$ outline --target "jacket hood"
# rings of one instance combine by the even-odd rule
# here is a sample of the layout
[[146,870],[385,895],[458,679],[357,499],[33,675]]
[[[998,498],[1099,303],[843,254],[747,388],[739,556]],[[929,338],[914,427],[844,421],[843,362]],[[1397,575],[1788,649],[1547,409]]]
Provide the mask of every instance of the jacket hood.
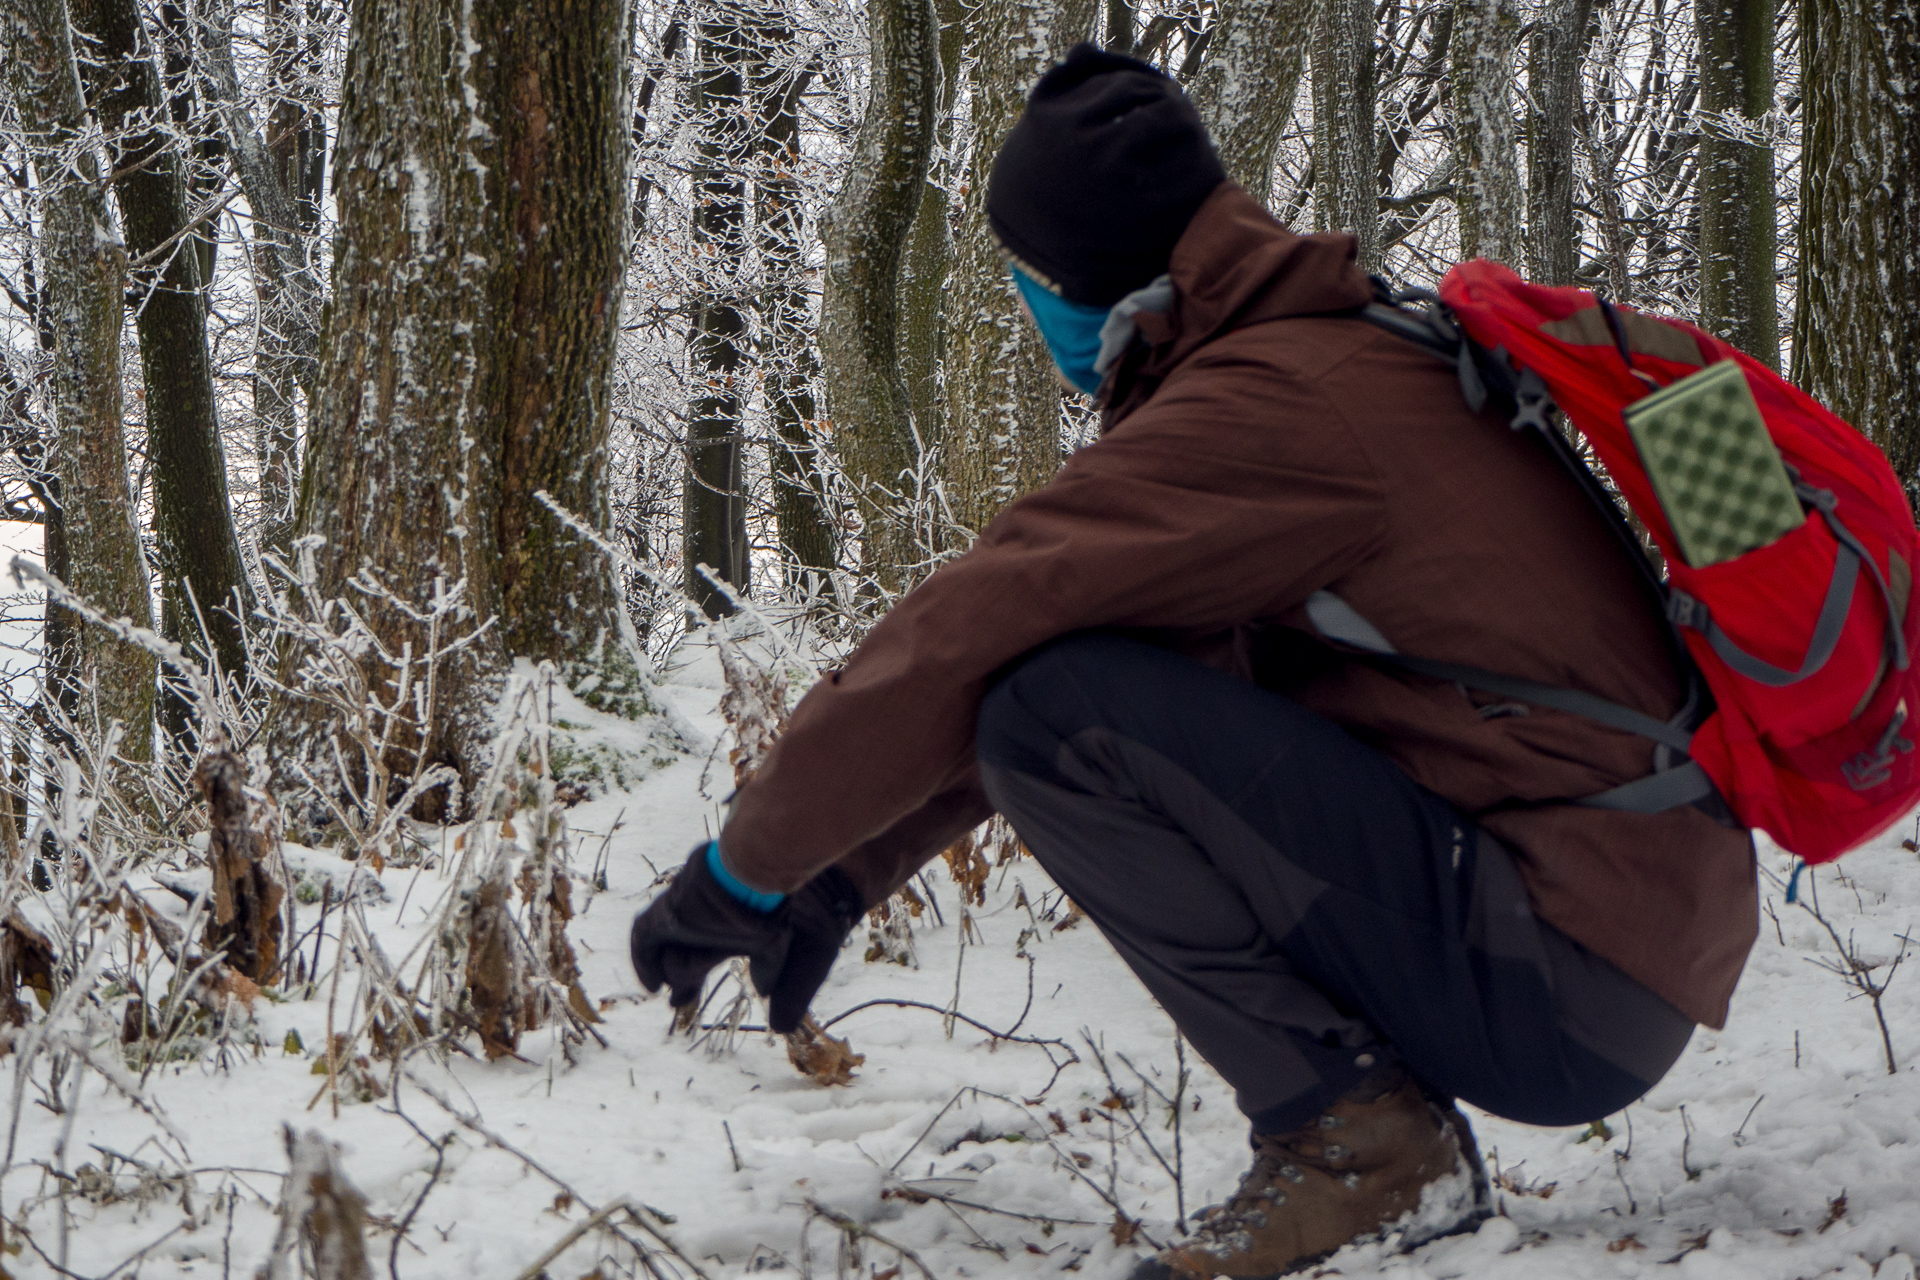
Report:
[[1352,235],[1331,233],[1302,236],[1285,227],[1240,186],[1226,182],[1206,200],[1173,250],[1169,271],[1176,297],[1171,311],[1141,314],[1134,317],[1145,348],[1122,361],[1109,385],[1104,428],[1112,426],[1150,397],[1162,380],[1201,347],[1226,332],[1271,320],[1345,312],[1364,306],[1373,299],[1370,280],[1357,264],[1357,242]]

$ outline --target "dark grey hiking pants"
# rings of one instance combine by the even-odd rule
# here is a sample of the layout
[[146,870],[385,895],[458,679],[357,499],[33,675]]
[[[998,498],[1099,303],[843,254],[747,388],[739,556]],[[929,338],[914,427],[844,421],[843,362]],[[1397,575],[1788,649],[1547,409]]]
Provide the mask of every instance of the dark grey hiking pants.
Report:
[[1199,1052],[1233,1086],[1257,1133],[1292,1129],[1379,1070],[1400,1062],[1430,1086],[1522,1123],[1573,1124],[1609,1114],[1638,1097],[1663,1075],[1687,1042],[1693,1024],[1670,1005],[1534,916],[1509,852],[1378,753],[1297,704],[1190,660],[1117,635],[1084,632],[1035,651],[992,688],[979,714],[978,753],[987,792],[1051,876],[1094,921]]

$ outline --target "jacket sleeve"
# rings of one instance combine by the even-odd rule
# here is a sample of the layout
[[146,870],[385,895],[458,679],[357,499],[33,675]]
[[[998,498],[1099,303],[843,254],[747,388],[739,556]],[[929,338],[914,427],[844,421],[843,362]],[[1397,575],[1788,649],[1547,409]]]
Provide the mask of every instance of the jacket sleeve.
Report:
[[809,690],[759,771],[738,794],[721,838],[734,871],[754,887],[787,892],[836,861],[869,893],[884,894],[960,833],[991,814],[974,768],[974,732],[979,705],[994,676],[1020,655],[1065,633],[1099,626],[1209,632],[1275,617],[1364,558],[1384,533],[1381,484],[1343,421],[1310,385],[1260,361],[1202,352],[1167,381],[1146,405],[1068,461],[1050,484],[1014,503],[990,524],[970,550],[935,573],[880,621],[845,666]]

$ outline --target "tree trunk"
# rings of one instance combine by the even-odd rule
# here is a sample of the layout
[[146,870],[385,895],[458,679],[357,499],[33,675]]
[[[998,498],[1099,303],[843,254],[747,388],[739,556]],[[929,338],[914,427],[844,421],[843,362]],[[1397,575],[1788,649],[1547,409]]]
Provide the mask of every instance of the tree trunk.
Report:
[[[26,140],[43,198],[40,246],[44,290],[39,309],[51,337],[53,405],[61,508],[60,547],[49,546],[49,555],[64,551],[68,585],[105,613],[151,624],[147,579],[126,471],[120,353],[127,271],[125,250],[114,235],[104,182],[94,161],[65,0],[10,0],[3,16],[5,55]],[[147,759],[151,752],[155,664],[150,654],[90,627],[78,628],[74,646],[79,684],[102,721],[119,720],[127,730],[120,752],[129,759]]]
[[1358,238],[1358,264],[1370,273],[1380,268],[1379,182],[1375,154],[1375,121],[1374,7],[1370,0],[1323,0],[1314,11],[1311,50],[1314,127],[1315,219],[1317,231],[1345,231]]
[[504,638],[511,654],[555,662],[571,686],[599,677],[594,700],[634,693],[630,664],[617,644],[621,596],[605,553],[565,524],[534,495],[541,493],[603,535],[612,527],[606,487],[613,364],[623,290],[628,190],[626,51],[629,37],[625,0],[499,0],[492,20],[498,145],[489,192],[508,251],[493,262],[491,339],[496,365],[488,392],[498,453],[494,513]]
[[1454,180],[1463,260],[1482,257],[1516,267],[1523,265],[1522,194],[1510,90],[1518,25],[1510,0],[1456,0],[1450,52],[1452,128],[1457,164]]
[[[260,458],[261,547],[284,555],[288,547],[298,487],[296,386],[304,392],[311,412],[318,399],[318,353],[321,295],[312,267],[311,237],[316,224],[320,161],[314,158],[318,119],[309,126],[306,143],[282,138],[274,149],[263,141],[241,90],[231,51],[231,10],[215,4],[203,29],[204,74],[243,190],[254,213],[252,255],[262,336],[253,383],[256,439]],[[94,0],[125,4],[128,0]]]
[[745,253],[745,169],[754,143],[746,104],[745,45],[734,16],[710,14],[697,25],[690,107],[699,133],[693,181],[693,237],[704,282],[688,342],[695,393],[687,412],[688,465],[683,498],[684,590],[714,618],[732,612],[732,606],[700,570],[701,565],[744,594],[751,576],[746,533],[743,450],[747,313],[738,294],[738,270]]
[[[685,4],[682,0],[662,33],[655,59],[642,79],[635,96],[632,130],[632,145],[636,152],[644,147],[653,113],[653,101],[660,84],[680,55],[686,37]],[[633,234],[636,238],[643,235],[647,227],[648,211],[653,182],[643,166],[636,179],[631,216]]]
[[1700,265],[1700,315],[1702,326],[1775,369],[1779,356],[1775,263],[1775,202],[1772,149],[1763,132],[1772,103],[1773,3],[1760,0],[1695,0],[1703,136],[1700,145],[1698,258]]
[[1529,42],[1529,95],[1526,124],[1529,169],[1527,223],[1528,273],[1536,283],[1574,285],[1579,267],[1579,227],[1575,217],[1574,133],[1582,106],[1580,73],[1589,37],[1594,0],[1551,0]]
[[[277,287],[277,271],[256,272],[260,335],[252,383],[258,468],[257,539],[260,548],[285,558],[290,549],[298,481],[299,393],[311,389],[312,361],[297,350],[292,340],[303,328],[300,317],[285,315],[288,307],[312,300],[305,292]],[[319,218],[326,154],[324,119],[314,94],[313,34],[302,44],[302,5],[288,0],[267,0],[267,23],[273,103],[268,119],[273,178],[288,197],[298,224],[278,234],[298,235],[302,259],[308,258]]]
[[959,232],[947,312],[947,403],[944,466],[947,504],[955,521],[965,530],[977,531],[1014,498],[1043,485],[1060,463],[1060,391],[1044,341],[1022,311],[1015,286],[992,238],[985,214],[985,198],[993,161],[1039,75],[1093,28],[1095,0],[998,0],[972,9],[966,34],[975,59],[971,86],[973,135],[966,204]]
[[[195,25],[182,5],[172,0],[161,0],[156,9],[163,74],[163,89],[167,98],[169,120],[183,133],[202,133],[191,147],[195,159],[187,182],[190,207],[203,208],[225,183],[224,166],[228,155],[224,139],[217,133],[205,133],[196,120],[198,110],[194,68],[193,49],[198,42]],[[208,219],[193,232],[193,241],[199,260],[199,276],[204,285],[214,279],[218,253],[218,219]]]
[[1293,108],[1304,55],[1312,33],[1312,0],[1220,0],[1216,20],[1203,47],[1205,60],[1192,84],[1191,95],[1214,138],[1228,175],[1264,203],[1270,202],[1273,165],[1280,136]]
[[1133,52],[1136,33],[1136,0],[1105,0],[1106,24],[1106,49],[1116,53],[1130,56]]
[[1869,435],[1884,450],[1920,513],[1920,386],[1913,373],[1920,365],[1920,122],[1920,14],[1910,0],[1802,0],[1800,11],[1803,139],[1798,290],[1793,329],[1793,377],[1798,384]]
[[780,7],[771,5],[760,13],[750,32],[755,53],[754,100],[760,122],[755,180],[755,224],[764,279],[760,304],[762,382],[774,431],[770,443],[774,509],[788,585],[800,593],[819,588],[837,563],[838,541],[827,503],[814,383],[818,368],[809,303],[807,226],[801,178],[800,103],[814,76],[811,66],[797,71],[777,64],[781,52],[791,46],[795,37]]
[[840,459],[857,493],[863,521],[864,568],[889,592],[900,590],[916,559],[913,523],[904,507],[901,477],[917,457],[907,388],[899,373],[899,269],[905,244],[922,200],[940,87],[939,24],[931,0],[869,0],[870,70],[869,98],[846,178],[822,226],[826,265],[820,337],[828,398]]
[[[400,748],[452,763],[470,778],[485,758],[494,696],[510,651],[567,662],[603,662],[619,605],[606,564],[532,497],[540,489],[591,524],[607,520],[602,487],[612,339],[620,302],[627,129],[620,54],[627,32],[620,0],[480,0],[458,11],[440,0],[370,0],[355,7],[345,75],[336,190],[341,222],[308,463],[302,478],[299,532],[326,539],[315,558],[319,600],[348,599],[391,653],[427,654],[427,628],[373,592],[380,586],[411,607],[464,580],[471,611],[447,620],[455,633],[493,616],[499,625],[442,664],[424,737]],[[331,727],[296,703],[282,708],[289,750],[317,752]],[[378,688],[390,673],[371,667],[366,676]]]
[[[128,249],[135,259],[159,259],[136,275],[135,321],[142,363],[149,452],[154,485],[154,517],[162,579],[162,633],[191,649],[201,644],[203,623],[210,654],[230,676],[243,679],[248,665],[241,620],[251,611],[251,595],[233,522],[208,346],[199,258],[185,232],[191,220],[181,154],[166,125],[166,107],[149,40],[135,0],[74,0],[75,26],[99,42],[89,66],[95,109],[107,134]],[[190,706],[171,693],[162,698],[161,717],[171,736],[185,743],[190,737]]]
[[[955,252],[948,188],[952,175],[929,170],[907,245],[900,285],[900,339],[901,365],[915,428],[922,450],[944,451],[945,431],[942,371],[946,356],[944,304]],[[939,24],[940,81],[935,130],[935,155],[946,155],[952,143],[959,72],[964,53],[966,12],[963,0],[935,0]]]

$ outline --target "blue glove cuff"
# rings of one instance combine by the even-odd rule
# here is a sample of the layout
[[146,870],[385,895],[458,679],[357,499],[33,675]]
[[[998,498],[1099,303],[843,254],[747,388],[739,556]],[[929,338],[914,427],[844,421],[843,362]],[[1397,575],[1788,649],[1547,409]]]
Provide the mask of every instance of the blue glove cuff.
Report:
[[772,912],[786,897],[784,893],[758,891],[744,884],[735,877],[725,865],[717,840],[707,842],[706,851],[706,861],[708,869],[718,884],[731,896],[753,910],[764,913]]

